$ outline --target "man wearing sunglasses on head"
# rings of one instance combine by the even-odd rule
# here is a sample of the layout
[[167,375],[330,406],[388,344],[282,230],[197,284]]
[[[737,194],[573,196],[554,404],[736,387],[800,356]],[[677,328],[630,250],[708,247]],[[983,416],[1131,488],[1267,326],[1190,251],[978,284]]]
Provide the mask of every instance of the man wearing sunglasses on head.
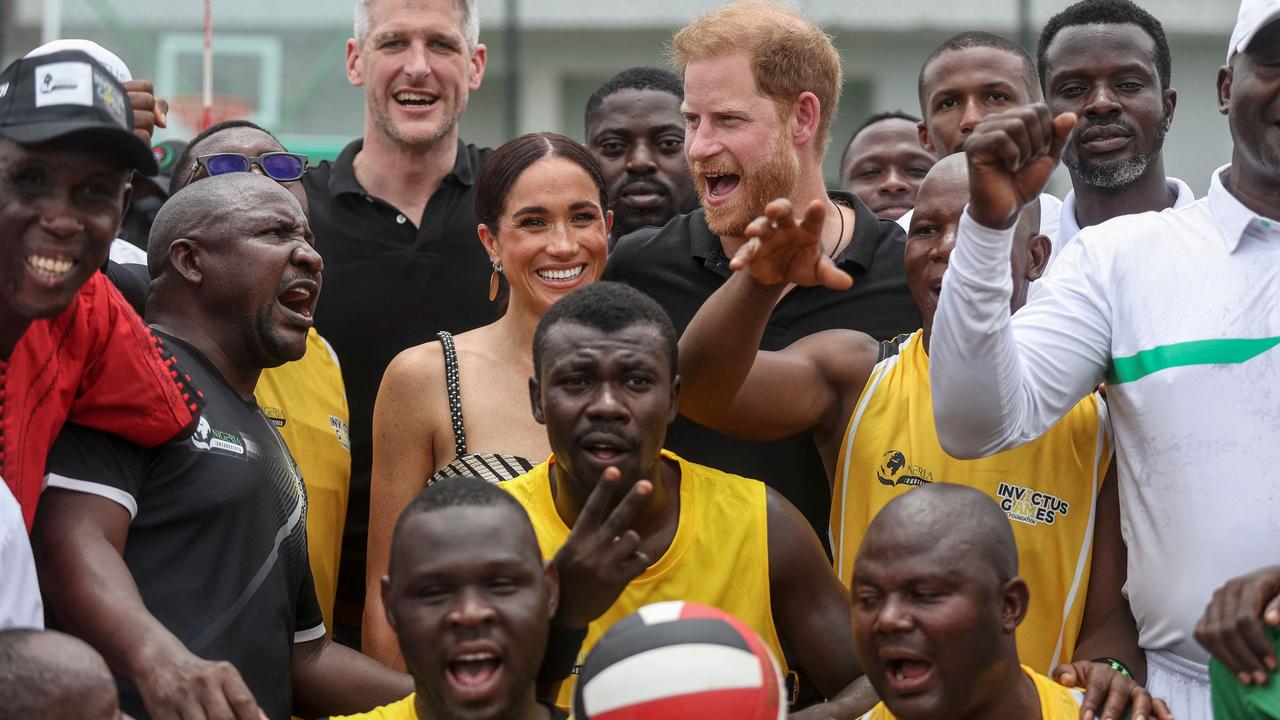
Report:
[[[346,510],[351,465],[346,394],[339,365],[331,346],[312,327],[308,333],[304,357],[263,371],[255,390],[255,399],[279,431],[300,469],[308,494],[307,530],[309,560],[326,628],[332,628],[338,564]],[[248,120],[230,120],[212,126],[193,138],[176,160],[168,191],[171,197],[190,184],[212,176],[246,172],[264,175],[282,184],[307,211],[307,197],[299,181],[307,163],[306,155],[288,152],[271,133]]]

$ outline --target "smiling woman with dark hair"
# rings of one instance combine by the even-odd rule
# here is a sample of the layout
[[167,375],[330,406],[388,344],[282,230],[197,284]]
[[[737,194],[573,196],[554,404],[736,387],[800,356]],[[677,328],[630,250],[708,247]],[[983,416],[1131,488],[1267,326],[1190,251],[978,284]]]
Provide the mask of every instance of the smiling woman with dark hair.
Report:
[[598,280],[604,270],[611,219],[601,170],[586,149],[568,137],[553,133],[530,133],[496,149],[479,176],[476,194],[477,233],[493,265],[489,299],[495,299],[502,279],[509,288],[509,305],[502,319],[454,338],[442,331],[438,340],[405,350],[390,364],[382,381],[374,414],[374,442],[363,651],[397,668],[402,662],[394,637],[384,617],[379,581],[386,573],[392,528],[399,513],[426,483],[447,474],[471,475],[495,482],[519,476],[551,453],[546,437],[523,400],[532,371],[531,342],[539,320],[551,304],[574,289]]

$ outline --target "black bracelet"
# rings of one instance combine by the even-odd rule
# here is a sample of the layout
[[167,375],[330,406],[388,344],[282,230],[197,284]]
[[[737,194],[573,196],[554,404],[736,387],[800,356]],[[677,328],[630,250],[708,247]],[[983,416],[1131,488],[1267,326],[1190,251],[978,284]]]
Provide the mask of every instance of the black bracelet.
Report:
[[1095,658],[1092,662],[1106,665],[1119,672],[1129,679],[1133,680],[1133,675],[1129,668],[1122,661],[1109,657]]
[[550,625],[546,651],[538,675],[538,682],[559,682],[570,676],[575,670],[581,648],[588,634],[588,629],[574,630],[563,628],[553,621]]

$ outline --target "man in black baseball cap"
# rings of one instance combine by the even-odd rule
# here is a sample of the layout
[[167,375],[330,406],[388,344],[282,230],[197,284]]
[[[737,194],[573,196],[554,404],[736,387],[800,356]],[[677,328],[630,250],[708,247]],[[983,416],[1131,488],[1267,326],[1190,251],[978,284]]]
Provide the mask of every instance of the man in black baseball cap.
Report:
[[18,501],[29,529],[44,482],[46,456],[54,438],[67,420],[90,425],[145,446],[155,446],[196,427],[200,395],[184,386],[184,377],[112,284],[100,273],[128,201],[132,171],[155,175],[158,166],[147,144],[133,133],[133,114],[126,91],[111,71],[84,51],[66,50],[18,60],[0,72],[0,357],[5,363],[0,379],[4,410],[0,432],[0,473]]
[[83,51],[69,50],[17,60],[0,74],[0,136],[18,144],[29,145],[64,140],[71,137],[91,139],[104,151],[113,155],[123,168],[139,170],[145,175],[155,175],[158,171],[157,163],[148,146],[133,134],[133,114],[126,90],[109,70]]

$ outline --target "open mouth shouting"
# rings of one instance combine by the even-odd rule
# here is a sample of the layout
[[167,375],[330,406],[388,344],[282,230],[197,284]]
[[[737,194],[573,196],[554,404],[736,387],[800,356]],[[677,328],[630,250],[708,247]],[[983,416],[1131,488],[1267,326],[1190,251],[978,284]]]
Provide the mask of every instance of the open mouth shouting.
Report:
[[940,297],[943,282],[943,278],[941,276],[929,283],[929,288],[935,299]]
[[478,641],[460,644],[450,652],[446,667],[446,681],[450,693],[460,700],[466,702],[476,702],[491,698],[497,689],[505,667],[500,648],[492,642]]
[[901,695],[910,695],[925,691],[931,683],[935,673],[933,663],[923,656],[912,651],[900,648],[889,648],[880,650],[880,659],[885,671],[887,683],[892,690]]
[[706,186],[705,198],[709,204],[716,205],[726,202],[728,198],[740,184],[741,176],[736,174],[707,174],[703,176]]
[[319,285],[314,280],[300,279],[291,282],[286,285],[285,290],[278,295],[277,301],[283,310],[287,319],[294,323],[310,328],[313,323],[313,314],[318,297]]
[[55,286],[70,276],[78,265],[78,261],[65,253],[42,251],[35,251],[25,256],[25,264],[29,274],[40,284],[47,287]]

